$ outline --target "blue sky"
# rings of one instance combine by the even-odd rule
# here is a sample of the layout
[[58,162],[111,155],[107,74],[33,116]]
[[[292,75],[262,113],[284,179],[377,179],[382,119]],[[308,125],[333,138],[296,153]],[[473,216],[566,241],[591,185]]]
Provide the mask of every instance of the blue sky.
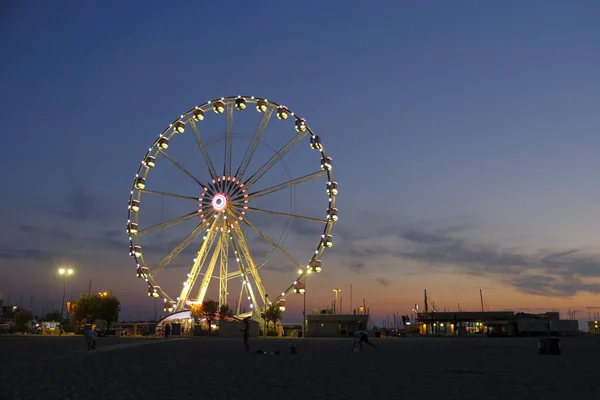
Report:
[[[123,298],[125,315],[148,312],[145,286],[135,278],[124,231],[125,207],[132,178],[147,147],[174,118],[196,105],[221,96],[247,94],[274,99],[302,115],[321,136],[334,160],[335,176],[340,185],[339,208],[343,217],[333,231],[336,243],[327,259],[330,269],[315,280],[311,308],[322,307],[332,299],[331,288],[354,286],[355,296],[366,297],[380,313],[408,310],[426,286],[439,303],[452,308],[459,291],[462,308],[477,304],[478,288],[484,286],[492,308],[578,308],[600,305],[600,252],[597,245],[600,191],[595,179],[598,170],[600,81],[600,5],[593,1],[424,2],[382,1],[373,3],[337,0],[328,2],[183,2],[167,6],[160,2],[67,2],[30,5],[13,1],[0,8],[0,58],[0,113],[5,149],[0,165],[3,177],[0,249],[1,295],[58,299],[60,285],[55,276],[56,266],[70,263],[78,270],[71,287],[80,292],[92,280],[98,289],[110,286]],[[273,273],[273,285],[294,278]],[[298,166],[305,160],[298,156],[289,162]]]

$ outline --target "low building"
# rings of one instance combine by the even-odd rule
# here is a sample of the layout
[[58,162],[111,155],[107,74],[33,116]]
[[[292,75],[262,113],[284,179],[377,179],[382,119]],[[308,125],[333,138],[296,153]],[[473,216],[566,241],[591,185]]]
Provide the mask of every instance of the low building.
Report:
[[353,332],[359,330],[367,331],[369,317],[368,315],[360,314],[314,314],[312,315],[307,315],[307,327],[306,338],[314,338],[339,337],[348,336]]
[[490,312],[434,312],[417,314],[420,333],[424,335],[455,336],[478,334],[492,336],[538,336],[548,334],[564,336],[580,335],[578,321],[574,320],[561,320],[558,312],[550,312],[539,314],[516,313],[512,311],[492,311]]

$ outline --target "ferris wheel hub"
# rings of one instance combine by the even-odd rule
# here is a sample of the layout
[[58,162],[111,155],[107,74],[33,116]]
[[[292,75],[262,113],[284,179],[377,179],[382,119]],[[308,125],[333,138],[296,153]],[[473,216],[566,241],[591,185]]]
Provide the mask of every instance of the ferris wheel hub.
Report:
[[220,192],[216,194],[212,197],[211,203],[212,207],[216,212],[220,212],[226,209],[228,205],[229,201],[228,196],[224,193]]

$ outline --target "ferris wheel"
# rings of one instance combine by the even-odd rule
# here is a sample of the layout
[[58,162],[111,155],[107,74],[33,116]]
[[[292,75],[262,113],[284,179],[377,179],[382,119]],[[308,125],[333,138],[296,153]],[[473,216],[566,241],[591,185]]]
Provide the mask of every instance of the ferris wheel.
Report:
[[[234,310],[238,316],[249,307],[248,314],[256,313],[271,304],[282,305],[289,293],[304,293],[304,285],[309,275],[321,271],[321,257],[326,249],[332,246],[332,229],[339,216],[336,204],[338,185],[334,179],[331,159],[325,151],[320,139],[303,119],[284,106],[269,100],[252,96],[232,96],[209,101],[186,112],[170,124],[154,141],[144,156],[134,179],[129,198],[127,230],[131,255],[137,265],[137,277],[148,283],[148,296],[163,299],[165,312],[182,311],[205,300],[209,291],[217,289],[219,306],[227,304],[230,292],[237,286],[239,293]],[[303,209],[315,208],[316,215],[308,216],[289,210],[280,210],[283,204],[293,205],[294,189],[307,186],[313,189],[298,203]],[[309,172],[294,178],[287,160],[302,141],[307,154],[290,159],[295,166],[309,166]],[[256,123],[253,134],[245,136],[237,131],[238,121],[244,115],[255,118]],[[296,239],[286,241],[288,223],[297,221],[303,224]],[[265,132],[276,124],[274,137],[282,142],[274,147],[266,144]],[[210,136],[208,121],[216,120],[218,136]],[[309,243],[302,256],[294,255],[302,243]],[[266,230],[284,228],[279,238]],[[152,184],[155,173],[164,186]],[[284,201],[280,194],[290,192],[289,202]],[[266,184],[268,175],[276,181],[272,184]],[[272,218],[271,223],[262,223],[261,218]],[[158,173],[161,167],[168,168],[170,172]],[[270,124],[273,114],[280,121]],[[234,163],[234,153],[242,158]],[[282,278],[290,284],[281,284]]]

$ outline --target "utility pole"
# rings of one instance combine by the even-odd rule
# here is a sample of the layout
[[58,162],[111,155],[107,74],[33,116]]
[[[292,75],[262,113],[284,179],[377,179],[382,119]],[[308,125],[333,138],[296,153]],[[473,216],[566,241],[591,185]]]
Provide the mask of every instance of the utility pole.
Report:
[[425,309],[425,313],[428,313],[428,301],[427,292],[425,288],[424,290],[424,301]]
[[484,303],[482,293],[482,289],[480,289],[480,293],[481,307],[481,311],[484,312]]
[[354,313],[352,306],[352,283],[350,286],[350,309],[351,313]]

